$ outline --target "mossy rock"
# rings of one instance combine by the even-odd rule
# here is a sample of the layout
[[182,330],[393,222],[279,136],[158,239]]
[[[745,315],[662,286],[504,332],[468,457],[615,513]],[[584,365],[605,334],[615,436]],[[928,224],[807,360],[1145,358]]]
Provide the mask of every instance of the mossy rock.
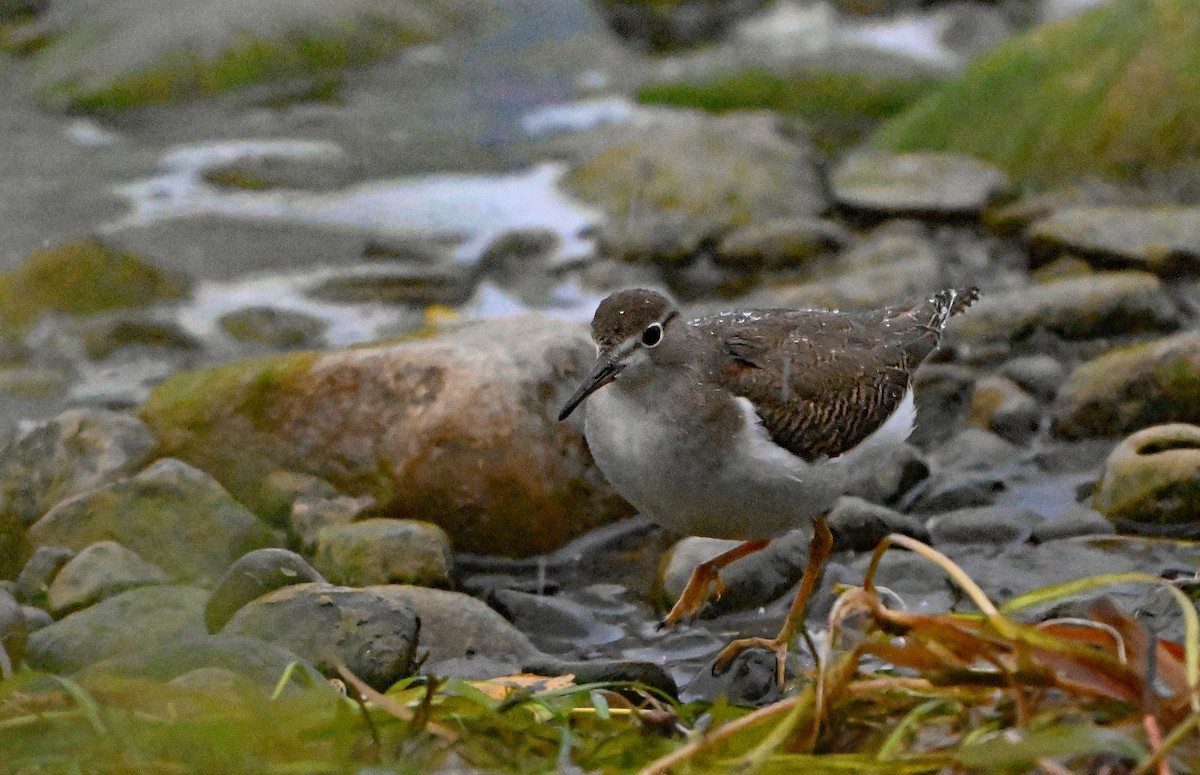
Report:
[[1090,173],[1128,178],[1148,169],[1166,168],[1200,151],[1200,18],[1200,0],[1116,0],[1077,17],[1035,29],[1008,42],[973,62],[961,76],[880,128],[871,141],[874,146],[898,152],[925,150],[958,151],[995,163],[1015,177],[1041,184]]
[[184,278],[158,268],[137,255],[113,249],[94,239],[84,239],[59,245],[34,252],[19,268],[0,274],[0,324],[12,330],[23,331],[41,315],[50,312],[80,315],[125,308],[146,307],[160,300],[180,298],[187,293],[189,285]]
[[814,144],[823,151],[834,152],[858,143],[885,119],[896,116],[935,90],[941,81],[926,77],[907,79],[882,77],[868,74],[813,71],[782,75],[763,68],[748,69],[706,80],[650,83],[640,89],[636,98],[643,103],[702,109],[714,113],[748,110],[769,110],[803,119],[812,129]]
[[[102,112],[201,98],[257,84],[286,82],[293,93],[298,82],[308,81],[326,92],[345,69],[378,61],[410,45],[433,42],[465,26],[491,4],[456,0],[402,0],[386,3],[364,0],[309,1],[275,0],[246,4],[236,0],[194,3],[183,0],[118,0],[106,4],[68,3],[40,24],[49,40],[37,54],[34,87],[41,99],[52,107]],[[161,24],[164,17],[173,19],[170,25]]]
[[1128,520],[1161,524],[1176,523],[1194,523],[1200,508],[1200,426],[1176,423],[1146,428],[1130,436],[1115,448],[1106,460],[1104,475],[1095,498],[1096,509],[1111,520]]

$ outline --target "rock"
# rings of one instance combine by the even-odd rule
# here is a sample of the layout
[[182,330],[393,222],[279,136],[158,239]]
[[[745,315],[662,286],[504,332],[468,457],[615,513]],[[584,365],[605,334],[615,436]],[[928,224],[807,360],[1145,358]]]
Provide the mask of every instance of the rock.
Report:
[[[585,331],[535,314],[463,327],[428,339],[325,353],[290,354],[241,362],[211,370],[180,373],[162,382],[140,410],[161,438],[164,451],[211,472],[243,502],[263,509],[262,480],[278,469],[319,476],[350,495],[371,494],[378,503],[376,515],[419,519],[437,524],[449,533],[457,551],[521,556],[544,553],[595,527],[631,513],[595,468],[578,428],[555,420],[557,409],[592,365],[595,349]],[[487,475],[466,477],[464,471],[481,471]]]
[[239,558],[216,583],[205,608],[205,623],[208,631],[214,633],[222,629],[232,616],[247,603],[279,588],[296,584],[325,582],[324,578],[300,555],[282,548],[265,548],[252,551]]
[[[710,598],[700,614],[707,617],[761,606],[777,598],[798,582],[806,565],[810,528],[801,528],[775,538],[765,549],[735,561],[721,570],[720,576],[727,589],[720,599]],[[741,542],[703,537],[687,537],[676,543],[661,559],[655,587],[656,596],[665,609],[674,603],[682,592],[697,565],[737,546]]]
[[340,660],[356,675],[378,691],[384,691],[398,680],[413,674],[416,668],[416,652],[421,623],[411,607],[381,593],[379,588],[354,589],[318,583],[285,586],[249,602],[238,611],[222,630],[224,634],[256,638],[285,648],[312,662],[325,676],[337,676],[335,659]]
[[133,415],[97,409],[72,409],[66,411],[27,434],[8,450],[0,464],[0,502],[4,512],[15,513],[26,526],[32,524],[62,500],[133,474],[148,462],[156,442],[148,426]]
[[926,228],[921,224],[909,221],[886,221],[862,240],[851,245],[830,261],[823,261],[817,280],[764,287],[752,297],[754,305],[799,308],[873,308],[912,301],[942,283],[942,262]]
[[816,168],[816,154],[810,147],[798,145],[780,134],[773,118],[766,114],[728,114],[717,117],[693,111],[648,108],[640,121],[614,124],[548,141],[550,154],[567,156],[575,160],[563,184],[577,197],[604,210],[608,216],[599,236],[605,254],[667,266],[689,263],[703,242],[719,239],[731,229],[800,216],[815,216],[825,209],[826,202]]
[[555,231],[548,229],[528,229],[503,233],[494,239],[484,250],[477,264],[477,272],[491,283],[527,302],[535,304],[546,300],[561,281],[560,277],[555,271],[562,240]]
[[49,586],[47,597],[51,614],[59,617],[135,587],[167,583],[168,577],[159,567],[147,562],[134,552],[113,541],[101,541],[85,547],[63,565]]
[[343,495],[332,485],[317,477],[298,472],[282,470],[272,472],[263,479],[260,494],[259,515],[272,526],[287,527],[294,504],[299,500],[305,498],[315,498],[320,499],[337,498]]
[[845,494],[857,497],[875,504],[894,504],[929,475],[929,466],[921,452],[910,444],[906,443],[895,447],[870,465],[852,473],[846,483]]
[[[195,5],[176,0],[114,2],[102,9],[88,3],[70,2],[56,3],[39,19],[38,32],[52,42],[40,50],[35,89],[43,101],[60,108],[110,111],[150,104],[199,98],[251,85],[266,84],[283,94],[296,92],[299,80],[312,89],[336,77],[344,68],[384,58],[412,44],[434,42],[450,32],[479,23],[488,4],[444,2],[433,4],[404,1],[381,6],[366,0],[342,0],[326,3],[272,3],[253,10],[230,0]],[[176,21],[166,30],[153,20],[171,18]]]
[[36,669],[54,673],[72,673],[105,658],[149,650],[163,644],[205,636],[202,615],[207,593],[200,589],[182,586],[149,586],[132,589],[74,613],[33,633],[29,638],[28,662]]
[[1128,520],[1161,524],[1178,523],[1194,523],[1200,510],[1200,426],[1180,423],[1149,427],[1137,432],[1122,441],[1112,452],[1105,463],[1104,474],[1095,497],[1096,509],[1110,520]]
[[978,345],[994,342],[1016,343],[1028,339],[1039,330],[1050,332],[1064,339],[1075,340],[1147,332],[1166,332],[1177,328],[1180,322],[1180,313],[1161,282],[1152,275],[1136,272],[1105,272],[1092,275],[1062,279],[993,294],[986,294],[971,307],[970,314],[955,317],[948,328],[955,340]]
[[1200,269],[1200,207],[1176,207],[1093,206],[1062,209],[1032,224],[1028,232],[1029,249],[1035,261],[1043,263],[1063,253],[1083,256],[1099,266],[1133,268],[1164,275]]
[[161,459],[137,475],[63,501],[29,529],[29,538],[36,545],[61,545],[79,549],[97,540],[114,539],[166,571],[173,579],[211,584],[239,557],[251,550],[280,542],[280,537],[234,500],[211,476],[178,460]]
[[597,9],[606,22],[618,36],[647,50],[659,52],[688,47],[720,40],[741,19],[764,7],[767,0],[683,0],[668,3],[646,2],[639,0],[599,0]]
[[1042,543],[1053,540],[1094,535],[1110,535],[1115,532],[1112,523],[1096,510],[1083,505],[1079,505],[1054,519],[1049,519],[1037,524],[1033,529],[1032,538],[1035,542]]
[[306,292],[310,298],[342,304],[362,303],[404,304],[422,307],[432,305],[457,306],[467,301],[472,293],[477,275],[475,267],[460,263],[432,265],[376,264],[347,269],[346,273],[321,281]]
[[[1165,169],[1195,156],[1197,140],[1180,116],[1196,114],[1198,94],[1192,86],[1200,28],[1188,0],[1171,0],[1162,4],[1123,2],[1105,4],[1073,20],[1031,29],[972,61],[962,75],[882,125],[871,139],[871,146],[898,151],[925,149],[966,153],[1000,166],[1013,177],[1047,185],[1086,176],[1139,180],[1149,171]],[[1119,57],[1113,47],[1112,30],[1122,30]],[[1102,96],[1080,84],[1104,84]]]
[[484,679],[525,672],[543,675],[574,674],[578,682],[625,680],[640,681],[675,696],[675,682],[657,665],[639,661],[595,659],[583,661],[568,661],[544,654],[522,633],[498,613],[479,600],[456,592],[405,585],[389,585],[368,588],[400,604],[410,606],[421,620],[421,648],[429,654],[422,666],[423,673],[446,678]]
[[999,468],[1015,462],[1022,454],[1021,448],[990,431],[977,427],[969,427],[964,429],[943,444],[934,455],[934,461],[940,468],[960,470],[983,470]]
[[803,216],[772,220],[741,228],[735,229],[723,238],[717,248],[715,259],[718,264],[753,271],[799,268],[815,257],[838,250],[850,240],[845,229],[835,221]]
[[225,333],[237,340],[257,344],[280,350],[317,347],[321,345],[323,334],[329,323],[321,319],[298,311],[266,306],[253,306],[225,314],[218,319],[217,324]]
[[831,194],[836,203],[847,208],[894,216],[914,215],[951,216],[973,216],[1006,194],[1010,184],[1004,172],[989,164],[961,154],[928,152],[896,154],[876,151],[860,151],[846,156],[834,169],[830,178]]
[[369,519],[343,525],[332,525],[322,528],[318,535],[314,565],[334,583],[355,586],[398,583],[444,587],[450,584],[453,560],[449,538],[443,530],[435,525],[414,520],[383,519]]
[[302,549],[310,553],[316,550],[321,531],[329,527],[348,525],[361,519],[364,514],[374,509],[377,505],[374,496],[365,495],[357,498],[348,496],[326,497],[305,496],[298,499],[293,503],[289,522],[292,534],[298,538]]
[[975,373],[967,367],[951,364],[925,363],[915,373],[913,377],[915,402],[917,410],[917,421],[909,442],[920,448],[927,449],[946,440],[960,427],[975,384]]
[[987,506],[995,502],[1008,488],[1004,477],[987,471],[960,471],[951,469],[934,473],[925,483],[919,496],[911,505],[910,510],[925,513],[937,514],[974,507]]
[[372,173],[361,160],[345,153],[299,155],[265,153],[258,155],[243,156],[231,162],[209,167],[204,174],[204,180],[216,186],[230,189],[258,191],[277,189],[288,189],[317,192],[334,191],[369,179]]
[[1200,423],[1200,331],[1190,330],[1166,338],[1116,349],[1081,364],[1069,375],[1051,409],[1053,434],[1061,438],[1076,439],[1098,436],[1117,436],[1154,424],[1174,422]]
[[194,636],[190,634],[186,637],[158,642],[128,653],[117,653],[96,662],[87,667],[85,673],[127,676],[162,682],[167,682],[199,670],[221,669],[250,680],[262,690],[272,690],[291,663],[298,663],[301,671],[319,680],[321,675],[308,661],[281,646],[254,638],[222,634]]
[[42,12],[48,4],[50,0],[0,0],[0,21],[22,21],[26,17]]
[[948,544],[1007,544],[1027,540],[1036,526],[1044,520],[1041,516],[1027,509],[992,507],[977,507],[952,511],[930,519],[927,524],[931,540],[935,545]]
[[533,642],[540,649],[556,655],[616,641],[626,635],[622,627],[600,621],[590,609],[579,603],[563,598],[502,589],[493,591],[488,602]]
[[0,680],[6,680],[12,677],[15,669],[24,661],[29,629],[28,624],[21,606],[7,591],[0,590]]
[[920,520],[908,514],[903,514],[853,496],[841,496],[827,515],[828,525],[834,537],[834,547],[836,551],[847,551],[864,552],[873,550],[878,543],[889,534],[898,533],[924,541],[929,541],[929,533]]
[[1000,376],[989,376],[981,379],[976,383],[967,411],[968,422],[977,427],[992,431],[1005,440],[1018,445],[1027,444],[1036,433],[1040,424],[1041,409],[1036,400],[1011,380]]
[[14,398],[35,401],[48,401],[61,397],[66,391],[72,380],[72,374],[62,368],[31,366],[0,367],[0,392]]
[[49,606],[47,593],[51,583],[58,572],[75,554],[73,550],[60,546],[39,546],[22,569],[16,580],[19,599],[28,604],[44,608]]
[[34,253],[17,269],[0,274],[0,324],[16,330],[25,330],[43,314],[52,312],[70,315],[83,315],[125,308],[144,308],[157,301],[181,298],[188,292],[188,282],[180,276],[165,272],[136,255],[115,250],[96,240],[87,239],[54,246]]
[[1048,401],[1053,399],[1059,388],[1066,378],[1066,370],[1058,360],[1048,355],[1031,355],[1011,359],[1003,364],[1000,370],[1000,374],[1010,379],[1040,401]]
[[90,317],[76,326],[81,330],[85,353],[89,359],[98,361],[107,358],[123,348],[136,347],[148,347],[182,351],[200,350],[202,343],[173,321],[162,321],[121,312],[97,317]]
[[54,619],[47,611],[42,608],[28,605],[22,605],[22,611],[26,620],[28,628],[31,633],[53,623]]

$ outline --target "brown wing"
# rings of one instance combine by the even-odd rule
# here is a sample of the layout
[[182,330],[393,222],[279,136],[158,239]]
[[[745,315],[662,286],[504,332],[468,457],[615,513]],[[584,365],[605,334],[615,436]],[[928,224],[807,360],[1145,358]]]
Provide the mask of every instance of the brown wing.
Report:
[[808,462],[841,454],[858,444],[884,423],[901,402],[909,386],[911,372],[936,346],[944,320],[933,321],[923,305],[907,310],[884,310],[868,313],[774,310],[755,313],[734,313],[694,322],[721,340],[723,356],[713,372],[726,388],[752,401],[761,420],[774,441]]

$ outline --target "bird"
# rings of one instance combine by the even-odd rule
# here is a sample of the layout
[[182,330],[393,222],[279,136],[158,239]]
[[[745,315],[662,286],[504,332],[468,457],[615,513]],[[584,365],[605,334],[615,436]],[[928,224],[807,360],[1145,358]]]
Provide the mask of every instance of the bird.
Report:
[[797,594],[776,638],[735,639],[718,654],[712,669],[719,674],[748,648],[763,648],[775,654],[777,680],[783,684],[785,659],[833,545],[824,514],[845,490],[851,473],[878,464],[909,437],[914,427],[913,371],[937,348],[948,321],[978,299],[978,289],[947,288],[918,303],[869,311],[797,309],[745,309],[687,319],[668,297],[649,289],[625,289],[609,295],[597,307],[590,328],[598,352],[594,366],[563,405],[557,419],[564,421],[582,406],[584,435],[593,458],[614,489],[640,512],[675,533],[739,540],[739,545],[698,566],[660,627],[693,618],[711,595],[724,592],[720,569],[767,546],[772,538],[798,528],[810,529],[809,554]]

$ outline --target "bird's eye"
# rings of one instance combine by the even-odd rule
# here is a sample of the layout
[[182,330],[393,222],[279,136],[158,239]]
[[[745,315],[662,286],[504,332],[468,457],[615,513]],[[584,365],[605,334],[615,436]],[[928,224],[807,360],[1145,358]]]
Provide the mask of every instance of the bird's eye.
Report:
[[663,328],[661,324],[656,322],[648,326],[643,332],[641,339],[643,344],[647,347],[656,347],[661,341],[663,333]]

